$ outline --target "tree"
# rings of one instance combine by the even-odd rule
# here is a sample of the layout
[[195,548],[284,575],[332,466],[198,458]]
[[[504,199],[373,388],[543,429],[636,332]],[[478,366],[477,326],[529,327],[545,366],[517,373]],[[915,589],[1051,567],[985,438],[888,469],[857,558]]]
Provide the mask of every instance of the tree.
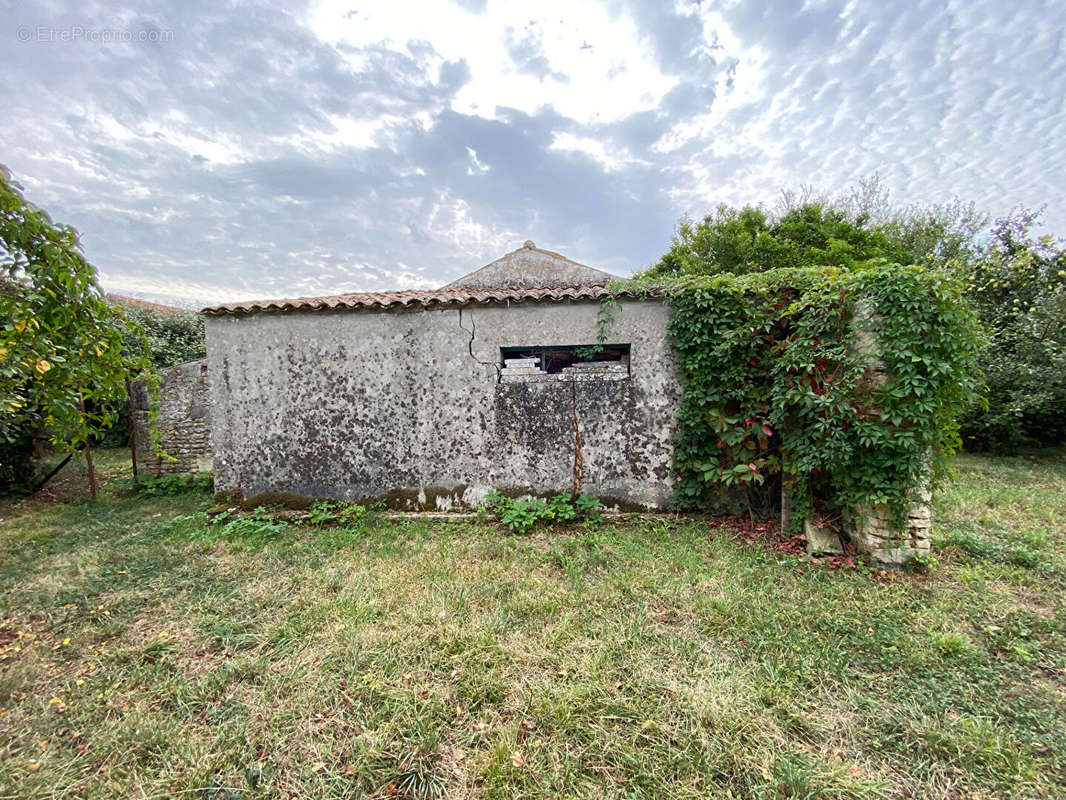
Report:
[[1026,210],[996,221],[990,241],[971,259],[959,267],[968,282],[968,295],[984,327],[988,341],[979,356],[986,375],[988,408],[973,410],[963,421],[962,435],[970,449],[1014,450],[1023,446],[1066,443],[1066,244],[1049,236],[1037,237],[1032,230],[1038,215]]
[[868,214],[852,214],[825,201],[809,201],[773,215],[758,207],[750,206],[738,209],[723,204],[697,224],[683,219],[672,240],[670,250],[646,273],[651,277],[729,273],[738,275],[780,268],[791,268],[818,265],[849,267],[877,258],[895,262],[908,261],[905,250],[878,227],[871,225]]
[[84,449],[89,468],[90,490],[95,498],[96,483],[89,443],[92,432],[109,424],[124,401],[127,376],[152,369],[146,345],[123,352],[123,334],[131,325],[118,308],[105,301],[95,270],[86,260],[74,228],[53,222],[45,212],[28,202],[6,168],[0,167],[0,319],[5,320],[0,335],[0,440],[13,442],[29,428],[45,432],[56,448]]
[[809,187],[784,191],[772,211],[759,206],[732,207],[724,204],[698,222],[682,219],[666,254],[646,273],[652,277],[730,273],[739,275],[785,267],[822,266],[852,267],[877,258],[893,263],[943,266],[968,263],[979,254],[991,217],[978,211],[974,204],[956,200],[946,204],[895,206],[877,175],[863,180],[836,196],[822,194]]
[[682,219],[668,251],[646,274],[651,279],[730,273],[741,275],[784,267],[835,266],[853,270],[875,259],[943,270],[961,279],[986,335],[978,360],[985,373],[987,407],[974,407],[962,419],[962,438],[968,448],[1010,451],[1022,446],[1063,443],[1066,435],[1066,244],[1032,233],[1040,215],[1023,209],[993,223],[972,204],[956,200],[950,204],[894,206],[875,177],[832,199],[807,189],[784,193],[777,209],[721,207],[698,223]]

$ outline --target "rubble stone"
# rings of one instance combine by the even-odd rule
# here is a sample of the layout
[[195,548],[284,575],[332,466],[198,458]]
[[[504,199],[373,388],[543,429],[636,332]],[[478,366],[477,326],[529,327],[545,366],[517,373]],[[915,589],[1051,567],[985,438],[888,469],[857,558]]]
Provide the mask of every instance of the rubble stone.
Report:
[[812,555],[816,554],[829,553],[839,554],[843,552],[838,532],[835,527],[827,523],[820,523],[809,518],[804,521],[804,530],[807,552]]
[[191,474],[212,469],[211,414],[206,360],[201,359],[159,370],[159,412],[153,426],[159,431],[161,444],[166,456],[159,455],[151,448],[149,395],[144,384],[135,383],[131,388],[133,410],[131,423],[135,434],[138,475],[157,477],[170,474]]

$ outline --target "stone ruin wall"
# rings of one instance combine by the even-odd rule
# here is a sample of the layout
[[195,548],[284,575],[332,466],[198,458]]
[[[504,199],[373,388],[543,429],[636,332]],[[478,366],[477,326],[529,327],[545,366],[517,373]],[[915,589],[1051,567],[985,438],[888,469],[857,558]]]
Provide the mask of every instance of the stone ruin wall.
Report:
[[137,475],[155,477],[172,474],[190,474],[212,470],[211,416],[208,376],[206,359],[199,359],[159,370],[160,383],[159,414],[154,424],[159,433],[165,456],[158,455],[152,449],[150,435],[150,400],[146,385],[137,382],[131,387],[132,401],[131,425],[134,432],[136,448]]

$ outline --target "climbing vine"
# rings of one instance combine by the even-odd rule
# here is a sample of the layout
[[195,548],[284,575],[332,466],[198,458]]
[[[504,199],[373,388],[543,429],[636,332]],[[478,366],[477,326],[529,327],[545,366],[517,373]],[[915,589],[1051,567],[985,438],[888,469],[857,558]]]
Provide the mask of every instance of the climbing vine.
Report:
[[899,526],[921,490],[935,479],[958,443],[957,415],[977,399],[979,380],[974,357],[979,341],[974,316],[965,303],[958,283],[941,271],[878,263],[851,270],[828,268],[783,269],[740,276],[724,275],[684,279],[667,287],[637,280],[624,288],[662,295],[672,308],[669,332],[676,350],[684,390],[674,454],[675,503],[682,508],[708,507],[730,489],[747,498],[771,504],[783,482],[797,522],[810,513],[845,516],[868,504],[887,504]]

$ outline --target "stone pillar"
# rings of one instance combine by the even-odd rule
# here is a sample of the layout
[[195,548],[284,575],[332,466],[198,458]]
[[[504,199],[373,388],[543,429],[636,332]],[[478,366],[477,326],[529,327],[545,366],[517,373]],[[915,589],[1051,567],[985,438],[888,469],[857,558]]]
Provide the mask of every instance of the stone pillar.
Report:
[[[856,509],[847,533],[860,551],[868,554],[873,566],[892,569],[902,567],[913,555],[930,552],[931,494],[928,489],[923,489],[918,503],[908,511],[902,532],[893,530],[888,505],[877,505]],[[855,348],[858,353],[868,357],[871,382],[878,387],[890,379],[880,355],[875,326],[879,316],[867,301],[856,301],[852,323],[855,334]]]
[[904,566],[909,559],[919,553],[930,552],[931,506],[931,495],[927,490],[922,492],[921,501],[909,510],[902,531],[892,530],[889,508],[885,505],[878,505],[857,510],[849,532],[858,549],[868,554],[873,565],[880,568],[898,568]]

